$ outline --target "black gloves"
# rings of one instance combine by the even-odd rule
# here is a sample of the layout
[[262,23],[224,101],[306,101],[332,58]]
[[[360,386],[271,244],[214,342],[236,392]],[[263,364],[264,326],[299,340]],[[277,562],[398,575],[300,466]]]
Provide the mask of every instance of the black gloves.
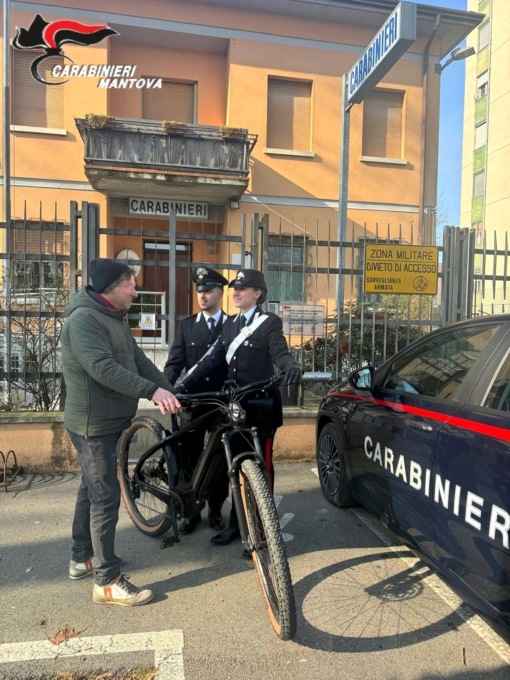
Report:
[[287,384],[297,384],[300,382],[302,374],[302,368],[296,365],[289,365],[284,369],[283,373],[284,383]]
[[178,394],[186,395],[189,394],[188,390],[184,383],[181,382],[175,389]]

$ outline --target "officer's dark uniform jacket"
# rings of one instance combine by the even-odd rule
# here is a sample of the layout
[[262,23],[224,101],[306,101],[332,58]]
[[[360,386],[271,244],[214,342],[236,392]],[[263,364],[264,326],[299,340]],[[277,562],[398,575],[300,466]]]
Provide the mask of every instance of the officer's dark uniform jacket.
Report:
[[[184,319],[177,330],[174,341],[164,368],[164,375],[173,386],[184,368],[188,372],[204,355],[222,332],[223,324],[229,317],[222,311],[219,321],[216,325],[211,339],[207,317],[202,311]],[[192,392],[212,391],[221,390],[227,375],[227,366],[225,362],[221,362],[218,366],[197,383],[192,386]]]
[[[282,371],[290,365],[300,366],[291,355],[283,333],[283,326],[280,317],[272,313],[264,312],[259,305],[248,322],[248,328],[263,314],[267,317],[246,340],[242,342],[235,352],[228,366],[227,379],[233,379],[240,386],[271,377],[274,373],[274,364]],[[218,366],[224,364],[229,347],[240,332],[240,314],[226,318],[222,333],[218,338],[211,353],[198,363],[197,367],[182,383],[186,390],[193,392],[197,391],[196,385],[201,383]],[[283,424],[283,412],[279,388],[272,388],[269,395],[273,401],[269,424],[274,430]],[[251,409],[247,408],[248,415]]]

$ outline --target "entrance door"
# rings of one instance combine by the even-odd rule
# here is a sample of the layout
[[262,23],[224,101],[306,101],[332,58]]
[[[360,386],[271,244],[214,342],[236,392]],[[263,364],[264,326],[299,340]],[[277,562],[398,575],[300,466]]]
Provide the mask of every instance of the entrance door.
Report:
[[[169,244],[162,242],[145,242],[143,259],[155,261],[155,265],[144,266],[143,286],[145,291],[165,292],[167,301],[165,313],[168,313],[169,277]],[[192,314],[191,280],[190,268],[177,266],[176,271],[176,328],[182,319]],[[190,264],[192,260],[191,256],[192,252],[191,244],[185,243],[177,243],[176,263],[183,262]],[[143,336],[147,338],[151,331],[144,331]],[[171,344],[174,338],[168,338]]]

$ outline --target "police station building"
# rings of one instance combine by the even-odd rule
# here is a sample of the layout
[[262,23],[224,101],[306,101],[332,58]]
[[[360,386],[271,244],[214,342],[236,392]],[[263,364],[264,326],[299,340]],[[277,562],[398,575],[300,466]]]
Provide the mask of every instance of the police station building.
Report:
[[[338,239],[340,181],[343,158],[348,160],[347,219],[346,238],[356,243],[375,238],[376,229],[384,230],[386,240],[425,245],[434,244],[437,177],[440,77],[433,68],[480,23],[478,14],[416,4],[415,37],[389,67],[387,59],[402,34],[397,2],[365,0],[253,0],[248,3],[231,0],[117,2],[109,0],[86,7],[76,0],[46,2],[36,22],[35,6],[16,2],[11,14],[11,216],[68,221],[70,201],[100,204],[100,256],[118,257],[121,252],[142,263],[137,280],[143,290],[167,293],[169,248],[174,247],[178,263],[176,313],[180,318],[196,310],[189,268],[205,262],[231,278],[238,267],[254,265],[253,225],[264,224],[270,300],[320,304],[335,294],[313,274],[337,266],[336,252],[316,246]],[[340,144],[345,107],[344,74],[349,74],[349,91],[359,91],[384,61],[387,66],[359,102],[355,96],[349,105],[350,133],[348,146]],[[72,31],[73,40],[59,43],[64,31]],[[345,296],[354,295],[354,284],[347,283]],[[173,228],[168,221],[172,210],[177,217]],[[12,242],[12,251],[23,246]]]

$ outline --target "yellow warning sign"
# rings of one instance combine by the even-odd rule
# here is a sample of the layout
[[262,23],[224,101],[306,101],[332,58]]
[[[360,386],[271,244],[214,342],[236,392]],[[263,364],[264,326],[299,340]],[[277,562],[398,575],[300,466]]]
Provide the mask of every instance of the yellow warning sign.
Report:
[[364,273],[364,292],[369,293],[392,294],[422,294],[433,295],[437,294],[438,270],[438,248],[434,246],[419,246],[387,244],[373,244],[365,244]]
[[145,330],[156,330],[156,314],[152,313],[146,313],[142,312],[141,314],[140,323],[139,327]]

